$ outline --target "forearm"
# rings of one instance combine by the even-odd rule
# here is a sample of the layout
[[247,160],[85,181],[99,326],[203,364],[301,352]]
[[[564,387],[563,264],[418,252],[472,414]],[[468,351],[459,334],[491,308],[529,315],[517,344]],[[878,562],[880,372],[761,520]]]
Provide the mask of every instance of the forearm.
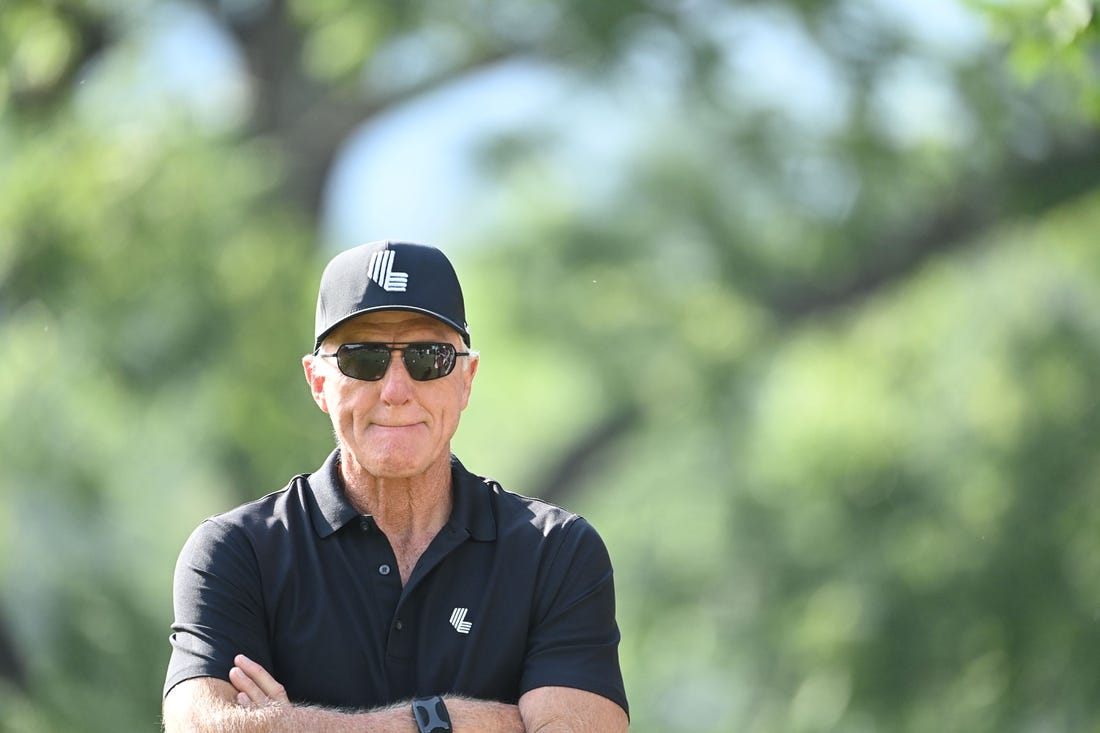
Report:
[[[206,678],[184,682],[165,699],[164,716],[166,733],[418,733],[409,701],[370,711],[342,710],[281,702],[272,702],[260,705],[242,705],[232,699],[234,692],[224,681]],[[445,699],[456,733],[524,733],[517,706],[494,702],[449,697]]]
[[165,733],[330,733],[388,731],[396,733],[417,733],[410,711],[395,707],[367,712],[335,709],[306,705],[296,705],[283,701],[271,701],[264,704],[240,705],[236,699],[236,691],[225,681],[213,678],[197,678],[181,683],[169,693],[163,704]]
[[220,703],[216,705],[192,710],[182,719],[165,714],[165,733],[418,733],[409,711],[395,709],[366,712],[346,711],[299,705],[273,705],[265,707],[247,708],[227,703]]
[[[166,720],[166,732],[174,733],[418,733],[408,705],[396,708],[366,712],[343,711],[306,706],[281,705],[264,708],[248,709],[234,706],[226,706],[199,716],[182,725],[174,725]],[[455,733],[523,733],[524,729],[515,707],[499,703],[447,700]]]
[[[259,728],[243,728],[242,733],[254,731],[316,731],[320,733],[355,731],[366,733],[418,733],[410,700],[384,709],[367,712],[347,712],[320,710],[317,718],[309,718],[301,724],[297,719],[306,709],[311,716],[317,708],[303,708],[292,705],[283,686],[261,665],[243,655],[237,655],[229,674],[230,682],[205,678],[198,684],[202,690],[213,692],[218,701],[235,702],[238,709],[263,711],[264,715],[272,715],[271,710],[288,709],[287,715],[295,724],[282,727],[284,721],[278,717],[272,722],[262,719]],[[444,698],[455,733],[525,733],[518,705],[453,696]]]
[[[517,706],[503,703],[465,698],[445,697],[444,699],[456,733],[525,733],[525,729]],[[415,723],[411,730],[416,733]]]
[[541,687],[525,693],[520,699],[518,708],[526,727],[522,729],[534,733],[626,733],[630,727],[625,710],[610,700],[594,693],[572,688],[558,687]]

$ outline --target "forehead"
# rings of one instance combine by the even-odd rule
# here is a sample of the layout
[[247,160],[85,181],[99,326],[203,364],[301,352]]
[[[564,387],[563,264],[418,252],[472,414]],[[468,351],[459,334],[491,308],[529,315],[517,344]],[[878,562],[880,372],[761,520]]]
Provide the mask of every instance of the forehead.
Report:
[[360,341],[381,341],[398,343],[412,341],[438,341],[453,342],[458,335],[456,331],[435,318],[418,313],[401,311],[379,311],[364,314],[352,319],[338,327],[328,338],[338,343],[346,343]]

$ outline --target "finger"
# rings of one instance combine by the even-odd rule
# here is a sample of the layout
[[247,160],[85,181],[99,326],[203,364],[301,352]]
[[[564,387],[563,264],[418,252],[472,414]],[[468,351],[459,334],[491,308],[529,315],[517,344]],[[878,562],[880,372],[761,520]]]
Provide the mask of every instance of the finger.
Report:
[[229,671],[229,679],[238,692],[237,698],[240,703],[242,696],[246,699],[248,704],[246,706],[267,704],[268,698],[259,686],[239,667],[235,666]]
[[[277,702],[285,703],[289,701],[284,687],[259,664],[251,660],[242,654],[235,656],[235,664],[261,689],[265,696]],[[250,697],[255,698],[251,693]]]
[[243,692],[239,692],[237,695],[237,704],[243,707],[250,708],[254,707],[255,705],[251,699],[247,694]]

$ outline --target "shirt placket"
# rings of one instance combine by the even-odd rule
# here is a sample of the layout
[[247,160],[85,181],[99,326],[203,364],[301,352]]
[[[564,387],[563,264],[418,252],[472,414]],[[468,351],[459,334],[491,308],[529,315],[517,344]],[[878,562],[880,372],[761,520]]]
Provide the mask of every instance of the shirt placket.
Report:
[[[420,586],[427,582],[431,572],[449,554],[468,538],[468,532],[446,525],[440,532],[420,558],[400,596],[389,629],[386,659],[387,674],[393,696],[400,699],[418,694],[415,688],[416,665],[434,665],[433,659],[416,658],[419,636],[426,632],[416,626],[426,617],[422,601],[427,595]],[[449,609],[438,609],[438,613],[449,613]]]

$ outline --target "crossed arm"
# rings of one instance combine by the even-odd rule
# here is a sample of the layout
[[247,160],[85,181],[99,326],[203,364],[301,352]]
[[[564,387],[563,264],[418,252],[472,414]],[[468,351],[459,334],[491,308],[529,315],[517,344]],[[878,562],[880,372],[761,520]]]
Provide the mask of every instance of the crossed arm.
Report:
[[[262,666],[242,656],[238,656],[228,682],[218,678],[202,677],[181,682],[169,692],[164,702],[165,733],[299,733],[418,733],[409,702],[371,711],[345,711],[293,704],[288,699],[284,689]],[[455,733],[624,733],[629,729],[626,714],[616,703],[592,692],[562,687],[542,687],[528,692],[521,697],[517,705],[449,697],[445,698]]]

